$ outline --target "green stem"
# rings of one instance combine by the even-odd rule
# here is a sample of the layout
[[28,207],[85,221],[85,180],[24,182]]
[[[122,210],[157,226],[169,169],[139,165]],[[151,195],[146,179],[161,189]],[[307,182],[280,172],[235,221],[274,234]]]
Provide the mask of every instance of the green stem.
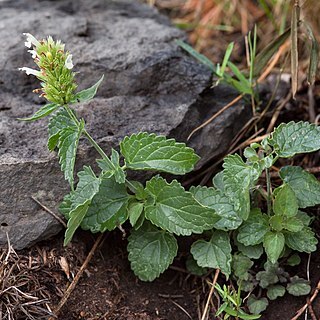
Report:
[[268,216],[271,216],[272,197],[271,181],[269,169],[267,167],[266,172],[267,189],[267,212]]
[[[98,144],[85,128],[83,130],[84,135],[86,136],[90,143],[104,160],[108,163],[109,166],[115,170],[117,169],[109,158]],[[68,105],[65,105],[64,107],[68,114],[76,124],[79,128],[80,125],[80,122],[74,114]],[[126,178],[126,183],[131,186],[132,190],[136,190],[136,189],[132,183],[127,179]]]

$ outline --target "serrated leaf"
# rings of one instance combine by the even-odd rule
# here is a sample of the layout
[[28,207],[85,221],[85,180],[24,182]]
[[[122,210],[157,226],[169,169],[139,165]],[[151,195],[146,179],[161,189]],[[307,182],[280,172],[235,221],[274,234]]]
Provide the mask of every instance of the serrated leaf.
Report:
[[238,232],[237,240],[241,243],[247,246],[252,245],[256,245],[262,243],[265,235],[270,229],[268,222],[268,219],[266,215],[261,213],[260,209],[252,209],[249,218],[239,227]]
[[255,295],[251,294],[248,299],[247,302],[247,303],[250,313],[256,314],[260,314],[261,312],[265,311],[269,303],[267,299],[268,298],[262,298],[258,299]]
[[190,190],[196,200],[202,205],[210,208],[214,210],[221,218],[218,222],[215,223],[214,228],[222,230],[232,230],[237,229],[241,224],[243,220],[239,217],[235,211],[231,200],[220,191],[213,188],[210,188],[198,186],[196,187],[191,187]]
[[58,144],[61,131],[70,128],[77,128],[77,126],[74,122],[70,117],[65,109],[61,108],[51,117],[51,118],[48,125],[49,136],[48,141],[48,148],[51,152],[55,149]]
[[288,293],[294,296],[300,296],[309,294],[311,290],[311,285],[310,287],[309,281],[306,280],[297,276],[295,276],[290,279],[291,282],[287,285],[287,289]]
[[31,117],[25,118],[18,118],[18,120],[32,122],[30,121],[35,121],[39,119],[43,118],[49,115],[58,109],[61,106],[54,103],[50,104],[48,104],[42,107],[34,113]]
[[96,94],[99,86],[103,80],[104,76],[103,74],[98,81],[98,82],[89,88],[81,91],[77,93],[72,101],[72,103],[74,103],[79,102],[79,103],[88,101],[92,99]]
[[218,172],[215,176],[214,176],[212,181],[215,188],[223,192],[224,192],[224,188],[223,175],[223,171]]
[[319,127],[313,124],[306,122],[294,122],[292,121],[286,124],[283,123],[276,128],[273,132],[268,139],[268,143],[274,148],[278,156],[284,158],[288,158],[292,157],[296,154],[312,152],[316,151],[320,149],[320,131]]
[[171,234],[157,228],[149,223],[145,223],[140,229],[136,230],[133,229],[131,234],[128,239],[128,250],[129,254],[128,258],[131,263],[131,267],[135,274],[141,281],[152,281],[167,269],[172,262],[177,253],[178,246],[175,237]]
[[127,217],[127,208],[129,197],[128,193],[127,193],[125,184],[120,184],[116,182],[114,177],[109,178],[102,178],[98,191],[92,199],[92,200],[87,213],[82,222],[81,227],[86,230],[88,229],[92,232],[104,232],[107,230],[112,230],[126,221]]
[[199,240],[193,243],[191,247],[191,252],[198,265],[202,267],[214,268],[215,269],[219,268],[224,275],[228,278],[231,273],[231,262],[232,258],[231,253],[231,247],[229,238],[228,233],[221,231],[215,231],[209,241]]
[[102,170],[106,177],[110,177],[114,176],[116,180],[120,184],[125,182],[126,180],[126,175],[124,171],[121,167],[119,161],[119,154],[116,150],[112,149],[110,160],[109,162],[108,159],[98,159],[96,160],[101,170]]
[[[75,231],[80,225],[88,209],[92,199],[98,191],[99,189],[100,180],[96,177],[94,173],[90,167],[84,167],[83,170],[78,173],[79,181],[76,190],[71,192],[70,194],[65,197],[66,201],[64,204],[64,210],[65,216],[69,217],[67,228],[65,235],[64,245],[67,245],[71,240]],[[70,211],[67,215],[66,210],[66,203],[69,207]]]
[[167,139],[163,136],[158,136],[144,132],[142,132],[124,138],[120,145],[121,152],[125,159],[126,167],[135,170],[154,170],[166,172],[179,175],[192,171],[199,158],[194,152],[194,150],[188,147],[183,143],[179,143],[172,139]]
[[304,225],[302,221],[295,217],[291,217],[289,218],[288,218],[283,221],[283,225],[284,229],[285,229],[291,232],[297,232],[301,231],[304,227]]
[[306,227],[305,228],[298,232],[290,232],[286,233],[285,238],[286,245],[292,249],[301,252],[305,252],[310,253],[314,251],[316,251],[318,241],[317,240],[314,233],[310,228]]
[[297,214],[298,210],[298,202],[294,192],[290,186],[289,184],[284,184],[284,185],[278,188],[278,192],[276,194],[273,206],[273,210],[276,215],[283,215],[287,217],[293,217]]
[[128,208],[128,213],[131,226],[134,227],[143,211],[144,206],[143,203],[137,202],[131,202],[133,203],[129,203]]
[[280,215],[274,215],[276,216],[272,216],[269,220],[269,223],[272,229],[276,231],[282,231],[283,229],[283,225],[284,217]]
[[[282,180],[289,185],[290,185],[298,201],[299,208],[304,208],[320,204],[320,183],[315,176],[305,171],[301,167],[295,166],[286,166],[280,170],[279,174]],[[320,140],[320,137],[317,138]]]
[[264,252],[262,244],[245,246],[245,245],[239,242],[235,239],[235,242],[239,251],[244,255],[251,259],[259,259],[263,253]]
[[208,272],[207,268],[200,267],[197,263],[195,259],[194,259],[192,255],[189,255],[187,258],[186,263],[186,267],[188,271],[192,274],[199,276],[203,276],[204,275]]
[[285,287],[284,287],[281,285],[272,285],[267,288],[267,295],[270,300],[275,300],[279,297],[285,296],[284,295],[286,291]]
[[189,192],[185,191],[183,187],[175,180],[170,183],[166,182],[162,177],[156,176],[146,183],[146,192],[149,193],[150,198],[145,205],[145,212],[146,218],[159,227],[172,233],[179,235],[189,235],[192,233],[201,233],[205,230],[210,230],[219,219],[220,219],[213,209],[203,206],[194,199],[193,195]]
[[272,284],[278,283],[279,279],[276,273],[277,272],[267,271],[261,271],[256,274],[256,278],[259,282],[260,287],[262,288],[266,288]]
[[234,275],[239,279],[244,280],[248,280],[249,278],[249,274],[248,272],[253,265],[253,262],[247,257],[241,254],[236,254],[233,256],[232,263],[232,268],[234,272]]
[[247,219],[250,211],[250,188],[253,183],[259,178],[261,172],[258,171],[252,166],[245,164],[239,155],[230,155],[225,157],[223,167],[224,167],[223,174],[224,191],[227,196],[233,200],[234,206],[235,211],[238,213],[239,217],[245,220]]
[[84,127],[84,123],[82,121],[80,127],[73,127],[62,129],[59,133],[58,149],[59,149],[58,156],[59,154],[59,162],[61,166],[61,169],[64,173],[64,177],[69,183],[73,189],[74,177],[74,168],[79,140],[82,133]]
[[302,222],[304,226],[309,226],[311,221],[311,217],[308,216],[308,214],[300,210],[299,210],[296,216],[296,218],[297,218]]
[[273,263],[277,262],[277,261],[280,256],[285,244],[285,239],[284,234],[280,232],[270,231],[265,234],[263,242],[263,245],[265,249],[268,259]]

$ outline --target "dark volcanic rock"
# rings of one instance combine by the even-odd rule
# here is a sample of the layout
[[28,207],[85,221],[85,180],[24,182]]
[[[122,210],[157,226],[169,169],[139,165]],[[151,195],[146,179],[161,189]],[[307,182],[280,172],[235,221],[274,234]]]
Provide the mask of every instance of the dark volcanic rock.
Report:
[[[210,73],[205,66],[200,65],[176,46],[175,39],[184,38],[183,33],[171,26],[168,20],[149,7],[129,0],[125,1],[82,0],[64,1],[17,0],[0,3],[0,35],[3,44],[0,59],[1,67],[0,82],[0,246],[7,243],[7,232],[12,245],[18,249],[31,245],[37,241],[47,238],[61,230],[61,226],[53,217],[43,210],[30,198],[34,196],[54,211],[68,188],[60,171],[56,155],[48,152],[46,147],[47,133],[47,119],[32,123],[18,122],[16,118],[29,116],[39,108],[42,101],[31,91],[39,86],[37,79],[25,75],[18,71],[19,67],[26,66],[33,67],[32,59],[24,46],[23,32],[29,32],[40,38],[50,35],[65,42],[73,55],[80,90],[93,84],[104,74],[105,79],[94,100],[77,108],[79,115],[84,117],[89,131],[107,151],[116,146],[125,135],[140,131],[147,131],[174,137],[184,140],[191,130],[232,99],[230,92],[224,88],[221,95],[219,88],[200,96],[210,84]],[[250,115],[241,104],[231,109],[193,137],[190,142],[203,158],[202,163],[215,155],[225,152],[233,136]],[[84,163],[91,163],[98,155],[82,140],[77,163],[79,168]]]

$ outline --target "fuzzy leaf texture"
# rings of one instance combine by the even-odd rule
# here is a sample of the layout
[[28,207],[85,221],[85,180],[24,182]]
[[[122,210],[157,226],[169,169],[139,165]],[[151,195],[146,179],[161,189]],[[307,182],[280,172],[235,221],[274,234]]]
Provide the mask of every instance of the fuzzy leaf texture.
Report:
[[279,174],[280,174],[281,179],[291,187],[298,201],[299,208],[304,208],[320,204],[320,183],[315,176],[305,171],[301,167],[295,166],[286,166],[281,169]]
[[128,239],[128,246],[127,248],[129,253],[128,258],[131,264],[131,267],[135,274],[141,281],[152,281],[167,269],[172,262],[177,253],[178,246],[175,237],[171,234],[157,228],[149,223],[145,223],[137,230],[132,229],[131,234]]
[[213,188],[210,188],[198,186],[196,187],[191,187],[190,191],[193,195],[196,200],[202,205],[206,207],[212,208],[221,218],[214,226],[215,229],[226,230],[233,230],[238,228],[241,224],[242,220],[235,211],[231,200],[220,191]]
[[166,172],[173,174],[181,175],[193,170],[194,166],[199,159],[192,149],[188,147],[183,143],[179,143],[172,139],[167,139],[163,136],[158,136],[144,132],[132,135],[129,137],[125,137],[120,144],[120,150],[125,159],[125,163],[127,168],[135,170],[154,170]]
[[25,118],[19,118],[18,120],[24,121],[28,121],[30,122],[38,120],[45,117],[49,115],[55,111],[60,107],[60,105],[53,103],[52,104],[48,104],[42,107],[34,113],[31,117]]
[[115,177],[109,178],[102,178],[100,183],[98,192],[93,197],[86,215],[81,223],[81,227],[86,230],[89,230],[94,233],[97,232],[104,232],[107,230],[111,231],[126,221],[127,217],[127,208],[129,197],[128,193],[127,193],[125,184],[120,184],[116,182]]
[[311,285],[310,287],[309,281],[306,280],[297,276],[295,276],[290,279],[292,281],[287,285],[287,289],[288,293],[294,296],[298,296],[307,295],[309,294],[311,290]]
[[291,185],[285,184],[284,185],[278,188],[276,194],[273,206],[273,210],[276,215],[283,215],[287,217],[292,217],[296,215],[298,211],[298,202],[294,192],[290,186]]
[[224,193],[233,200],[235,210],[240,218],[244,220],[248,218],[250,210],[250,188],[255,181],[259,178],[261,172],[253,167],[244,163],[239,155],[230,155],[225,157],[223,166],[224,168],[223,173],[223,177]]
[[103,80],[104,76],[105,75],[102,75],[98,82],[89,88],[81,91],[77,93],[71,103],[75,103],[80,102],[78,103],[90,101],[96,95],[98,88]]
[[251,294],[248,299],[247,303],[250,313],[256,314],[260,314],[261,312],[265,311],[269,303],[268,302],[267,298],[262,298],[258,299],[255,295]]
[[191,193],[184,190],[180,183],[175,180],[169,184],[166,180],[159,176],[156,176],[146,183],[146,191],[149,195],[149,199],[145,205],[145,214],[147,219],[157,226],[172,233],[179,235],[190,235],[193,233],[201,233],[205,230],[211,229],[220,218],[213,209],[203,206],[195,200]]
[[62,108],[56,112],[51,118],[49,122],[48,129],[49,132],[48,147],[49,150],[52,151],[56,148],[59,142],[60,132],[67,129],[72,128],[76,131],[77,126],[74,122],[70,117],[65,109]]
[[305,122],[294,122],[292,121],[288,123],[280,125],[272,132],[270,136],[267,140],[270,145],[274,148],[278,156],[284,158],[288,158],[292,157],[297,154],[312,152],[316,151],[320,149],[320,128],[316,125]]
[[297,251],[311,253],[311,252],[316,251],[318,241],[317,240],[314,233],[311,229],[311,228],[306,227],[301,230],[302,231],[296,232],[290,232],[286,233],[285,238],[286,245],[290,248]]
[[268,258],[271,262],[272,263],[276,263],[281,254],[283,249],[284,249],[285,243],[285,239],[284,234],[280,232],[268,231],[264,237],[263,244],[264,247]]
[[94,173],[90,167],[84,167],[83,170],[78,173],[79,181],[76,190],[71,192],[70,194],[65,197],[65,201],[63,203],[63,207],[62,211],[68,219],[67,229],[65,235],[64,245],[67,245],[71,240],[76,230],[80,225],[87,212],[92,199],[99,190],[100,180],[96,177]]
[[237,240],[246,246],[253,246],[262,243],[265,235],[270,229],[268,222],[268,219],[266,215],[261,213],[262,212],[258,209],[251,210],[249,218],[242,224],[238,230]]
[[198,265],[202,267],[215,268],[213,269],[219,268],[224,275],[228,278],[231,273],[231,262],[232,258],[231,253],[231,247],[229,238],[228,233],[221,231],[215,231],[209,241],[199,240],[193,243],[191,248],[191,252]]
[[61,169],[64,173],[65,178],[73,188],[74,180],[74,169],[76,157],[77,150],[80,137],[82,133],[84,126],[84,122],[81,122],[79,127],[73,127],[62,129],[59,133],[58,149],[59,149],[58,153],[59,157],[59,162],[61,166]]

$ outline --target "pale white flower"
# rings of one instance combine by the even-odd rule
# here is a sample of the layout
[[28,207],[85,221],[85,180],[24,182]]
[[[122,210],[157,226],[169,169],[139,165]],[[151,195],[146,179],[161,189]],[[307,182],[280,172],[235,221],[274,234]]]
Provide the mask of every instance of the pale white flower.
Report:
[[65,62],[65,67],[70,70],[72,69],[74,65],[73,64],[72,60],[72,56],[70,53],[67,57],[66,61]]
[[29,33],[23,33],[23,35],[25,35],[27,39],[26,38],[25,46],[29,48],[33,45],[36,47],[40,45],[40,43],[34,36]]
[[31,69],[33,68],[24,67],[23,68],[19,68],[20,71],[25,71],[27,75],[33,75],[38,77],[41,76],[41,72],[37,70]]
[[37,52],[34,50],[28,50],[28,51],[32,56],[32,57],[34,60],[37,56]]

